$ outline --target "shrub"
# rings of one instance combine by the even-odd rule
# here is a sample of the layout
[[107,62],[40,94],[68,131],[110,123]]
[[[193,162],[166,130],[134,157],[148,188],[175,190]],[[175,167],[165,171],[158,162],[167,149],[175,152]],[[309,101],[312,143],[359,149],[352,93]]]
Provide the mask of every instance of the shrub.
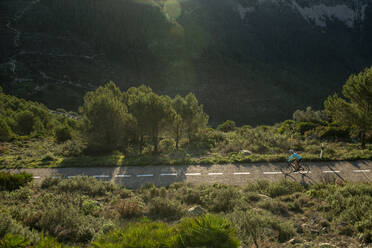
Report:
[[71,203],[64,204],[60,202],[53,202],[53,201],[44,206],[39,219],[36,224],[36,227],[47,232],[55,237],[60,241],[67,242],[87,242],[91,240],[96,232],[100,225],[97,221],[90,216],[89,217],[84,215],[79,212],[78,208],[74,207]]
[[304,191],[304,187],[299,183],[295,181],[283,180],[282,180],[278,182],[271,183],[267,189],[267,191],[268,195],[272,197],[276,197],[284,195],[288,195],[297,192],[302,192]]
[[84,176],[78,176],[70,179],[64,180],[59,183],[57,187],[58,191],[61,192],[80,192],[87,195],[93,196],[100,195],[104,195],[109,192],[112,192],[115,188],[116,190],[117,186],[110,182],[103,182],[96,179],[92,177]]
[[30,111],[26,110],[17,113],[14,118],[16,123],[15,130],[18,135],[29,135],[34,129],[34,127],[36,120],[32,112]]
[[179,239],[180,247],[204,247],[223,248],[228,247],[230,248],[239,247],[240,243],[237,238],[234,230],[230,222],[226,219],[222,217],[215,215],[207,215],[196,218],[188,218],[182,219],[180,224],[178,228],[180,234]]
[[34,232],[30,231],[27,227],[21,226],[23,225],[13,219],[11,215],[4,209],[0,209],[0,241],[5,235],[10,234],[15,235],[19,235],[26,238],[30,240],[33,240],[38,239],[37,238]]
[[71,140],[68,140],[66,141],[62,144],[57,147],[58,149],[56,152],[57,155],[61,155],[65,157],[68,157],[81,155],[86,148],[86,143],[81,139],[77,137],[75,137]]
[[319,133],[319,137],[323,139],[331,139],[335,140],[339,139],[344,140],[348,140],[350,137],[349,133],[351,132],[345,127],[342,127],[331,125],[327,127],[318,131]]
[[156,197],[151,200],[149,210],[149,214],[156,217],[164,218],[172,220],[173,219],[177,219],[181,217],[184,213],[184,210],[179,202],[175,201],[172,201],[168,199],[160,197]]
[[164,223],[154,222],[150,222],[146,220],[143,222],[137,223],[133,223],[129,225],[124,229],[115,230],[107,234],[103,235],[95,242],[92,243],[93,247],[100,248],[124,247],[129,248],[172,248],[177,247],[177,234],[175,230]]
[[116,212],[117,211],[121,218],[127,218],[139,216],[143,214],[144,208],[144,203],[140,198],[136,197],[133,197],[125,199],[119,201],[115,208]]
[[288,240],[295,234],[295,230],[292,223],[283,221],[275,216],[265,211],[257,212],[253,210],[246,211],[236,211],[232,213],[229,217],[234,226],[237,228],[238,234],[240,238],[244,243],[249,244],[254,243],[256,247],[260,247],[258,245],[259,241],[267,237],[274,238],[280,242],[284,242]]
[[236,123],[234,121],[228,120],[223,123],[219,125],[218,124],[217,130],[220,131],[225,132],[229,132],[234,131],[236,127]]
[[72,131],[70,127],[66,126],[60,126],[55,129],[55,136],[56,140],[58,143],[62,143],[68,140],[72,139]]
[[41,234],[40,240],[37,245],[33,246],[33,248],[62,248],[63,246],[53,237],[48,236],[44,236],[44,234]]
[[368,184],[354,184],[348,183],[344,186],[340,186],[336,184],[330,184],[311,187],[313,188],[307,192],[313,197],[323,199],[325,202],[322,207],[326,214],[328,219],[331,220],[337,224],[342,223],[348,223],[348,226],[338,225],[340,234],[342,233],[350,235],[358,231],[366,242],[371,242],[370,230],[372,230],[372,185]]
[[277,200],[266,200],[264,201],[259,203],[258,206],[259,207],[269,211],[274,214],[277,215],[287,216],[289,215],[287,206],[283,203]]
[[10,191],[15,190],[23,186],[32,181],[32,174],[26,173],[25,172],[17,174],[12,174],[5,172],[0,172],[0,190],[6,190]]
[[201,202],[200,192],[198,189],[194,188],[187,187],[183,187],[179,189],[178,188],[176,197],[183,203],[190,205],[193,204],[200,204]]
[[54,186],[57,186],[61,181],[61,179],[60,178],[56,178],[49,177],[45,178],[42,182],[41,187],[42,189],[46,189],[50,188]]
[[19,235],[8,234],[1,240],[0,241],[0,247],[3,248],[24,248],[29,247],[29,241],[23,237]]
[[296,127],[298,131],[299,132],[303,135],[306,132],[310,130],[311,130],[315,129],[318,125],[318,124],[311,122],[300,122],[298,123],[297,123]]
[[13,135],[11,128],[10,128],[5,120],[0,116],[0,141],[7,142],[5,141],[10,141],[12,139]]
[[234,209],[235,204],[240,197],[239,191],[235,187],[223,185],[216,184],[212,186],[201,187],[201,199],[202,205],[206,208],[211,211],[220,212],[228,212]]

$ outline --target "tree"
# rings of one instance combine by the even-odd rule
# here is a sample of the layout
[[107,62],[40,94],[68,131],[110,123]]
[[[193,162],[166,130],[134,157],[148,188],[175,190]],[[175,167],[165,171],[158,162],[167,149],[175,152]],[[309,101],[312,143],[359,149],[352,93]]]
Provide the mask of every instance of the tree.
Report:
[[172,107],[174,111],[174,114],[172,120],[171,131],[174,137],[176,145],[176,149],[179,150],[179,143],[184,134],[185,130],[185,124],[183,120],[184,115],[185,117],[186,106],[187,104],[184,98],[178,95],[173,99],[172,100]]
[[328,97],[324,104],[326,112],[329,115],[337,122],[350,128],[355,134],[359,134],[361,140],[362,148],[365,148],[365,135],[367,131],[371,130],[372,126],[372,67],[356,75],[351,75],[343,87],[343,94],[346,99],[341,98],[336,94]]
[[128,112],[127,106],[122,102],[123,95],[119,88],[112,82],[110,82],[104,86],[99,87],[96,91],[87,93],[84,98],[84,103],[80,110],[84,118],[85,128],[88,139],[88,147],[94,151],[103,152],[110,152],[117,149],[120,150],[125,149],[127,144],[127,139],[130,127],[133,121],[132,117]]
[[151,138],[152,144],[154,147],[154,152],[158,152],[159,138],[160,133],[168,127],[173,113],[171,106],[171,99],[167,96],[160,96],[153,92],[152,92],[151,88],[145,86],[141,86],[138,88],[133,87],[129,89],[127,98],[129,108],[129,112],[133,115],[137,122],[137,135],[139,144],[140,152],[141,153],[143,148],[145,135],[147,135]]
[[186,127],[186,130],[189,142],[191,142],[196,133],[201,129],[207,127],[209,116],[203,112],[203,105],[199,105],[198,101],[194,94],[190,93],[185,97],[186,105],[186,107],[182,117]]

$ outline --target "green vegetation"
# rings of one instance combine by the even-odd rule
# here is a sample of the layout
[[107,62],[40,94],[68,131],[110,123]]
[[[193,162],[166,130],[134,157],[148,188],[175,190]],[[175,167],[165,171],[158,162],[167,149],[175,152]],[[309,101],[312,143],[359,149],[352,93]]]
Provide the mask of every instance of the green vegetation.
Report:
[[365,137],[367,132],[372,130],[372,67],[367,69],[359,74],[350,76],[343,88],[343,94],[349,101],[344,100],[336,95],[330,96],[325,102],[325,108],[328,114],[336,121],[350,128],[355,137],[359,134],[363,149],[366,142]]
[[[221,124],[215,129],[208,127],[208,116],[194,95],[190,93],[184,97],[178,95],[172,98],[154,93],[151,88],[144,86],[129,88],[125,93],[112,82],[86,94],[79,116],[68,114],[61,109],[57,115],[42,105],[0,93],[0,138],[2,142],[0,146],[0,167],[6,168],[23,167],[63,167],[86,166],[119,166],[156,164],[163,165],[187,164],[242,163],[262,161],[285,161],[289,149],[293,149],[300,153],[305,160],[343,160],[372,159],[372,152],[371,110],[370,76],[371,68],[356,76],[351,76],[344,88],[344,94],[350,99],[350,103],[336,96],[329,97],[325,102],[325,111],[316,111],[309,108],[295,111],[292,119],[270,126],[245,126],[237,127],[234,121],[227,121]],[[323,146],[323,157],[318,156]],[[360,140],[362,147],[357,145]]]
[[[89,177],[76,177],[69,179],[47,178],[40,185],[30,182],[17,189],[1,189],[0,194],[0,247],[64,247],[73,245],[79,247],[211,247],[220,248],[231,247],[297,247],[296,245],[315,247],[324,242],[331,243],[337,246],[367,244],[372,242],[371,236],[372,200],[371,196],[372,184],[354,183],[339,184],[335,178],[327,178],[322,184],[312,185],[302,185],[296,182],[283,180],[278,182],[258,181],[241,187],[215,184],[209,185],[194,186],[178,183],[159,188],[152,185],[146,185],[135,190],[130,190],[109,182],[100,181]],[[200,207],[203,211],[193,212],[193,207]]]
[[19,188],[25,185],[31,181],[32,181],[32,174],[25,173],[17,174],[12,174],[4,172],[0,172],[0,190],[14,190]]

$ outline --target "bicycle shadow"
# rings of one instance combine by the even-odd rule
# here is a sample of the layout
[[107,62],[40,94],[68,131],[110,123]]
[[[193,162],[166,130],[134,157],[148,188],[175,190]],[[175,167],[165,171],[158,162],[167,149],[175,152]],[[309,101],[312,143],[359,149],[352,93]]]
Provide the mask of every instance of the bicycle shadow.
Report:
[[289,180],[288,179],[293,181],[298,182],[298,175],[300,175],[301,176],[300,183],[305,186],[308,185],[313,185],[318,183],[310,176],[309,177],[309,172],[307,173],[301,173],[301,172],[297,174],[291,173],[283,173],[284,177],[285,180]]

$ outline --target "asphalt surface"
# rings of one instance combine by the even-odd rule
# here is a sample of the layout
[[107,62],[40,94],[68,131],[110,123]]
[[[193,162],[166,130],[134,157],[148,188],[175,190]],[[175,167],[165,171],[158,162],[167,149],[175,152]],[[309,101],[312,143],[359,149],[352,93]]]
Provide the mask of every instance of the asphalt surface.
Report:
[[91,176],[101,180],[110,181],[124,185],[129,188],[136,188],[144,184],[152,183],[158,186],[165,186],[177,182],[183,182],[197,185],[217,183],[235,185],[241,185],[261,179],[272,181],[276,181],[285,178],[303,183],[313,184],[327,180],[335,180],[339,182],[349,181],[358,182],[372,182],[372,161],[366,160],[362,161],[315,162],[302,163],[309,166],[310,170],[296,173],[286,174],[281,171],[288,164],[284,163],[256,163],[233,165],[235,164],[221,165],[165,166],[106,167],[57,168],[14,169],[6,170],[11,172],[24,171],[33,174],[35,181],[40,182],[47,177],[56,177],[69,178],[81,175]]

